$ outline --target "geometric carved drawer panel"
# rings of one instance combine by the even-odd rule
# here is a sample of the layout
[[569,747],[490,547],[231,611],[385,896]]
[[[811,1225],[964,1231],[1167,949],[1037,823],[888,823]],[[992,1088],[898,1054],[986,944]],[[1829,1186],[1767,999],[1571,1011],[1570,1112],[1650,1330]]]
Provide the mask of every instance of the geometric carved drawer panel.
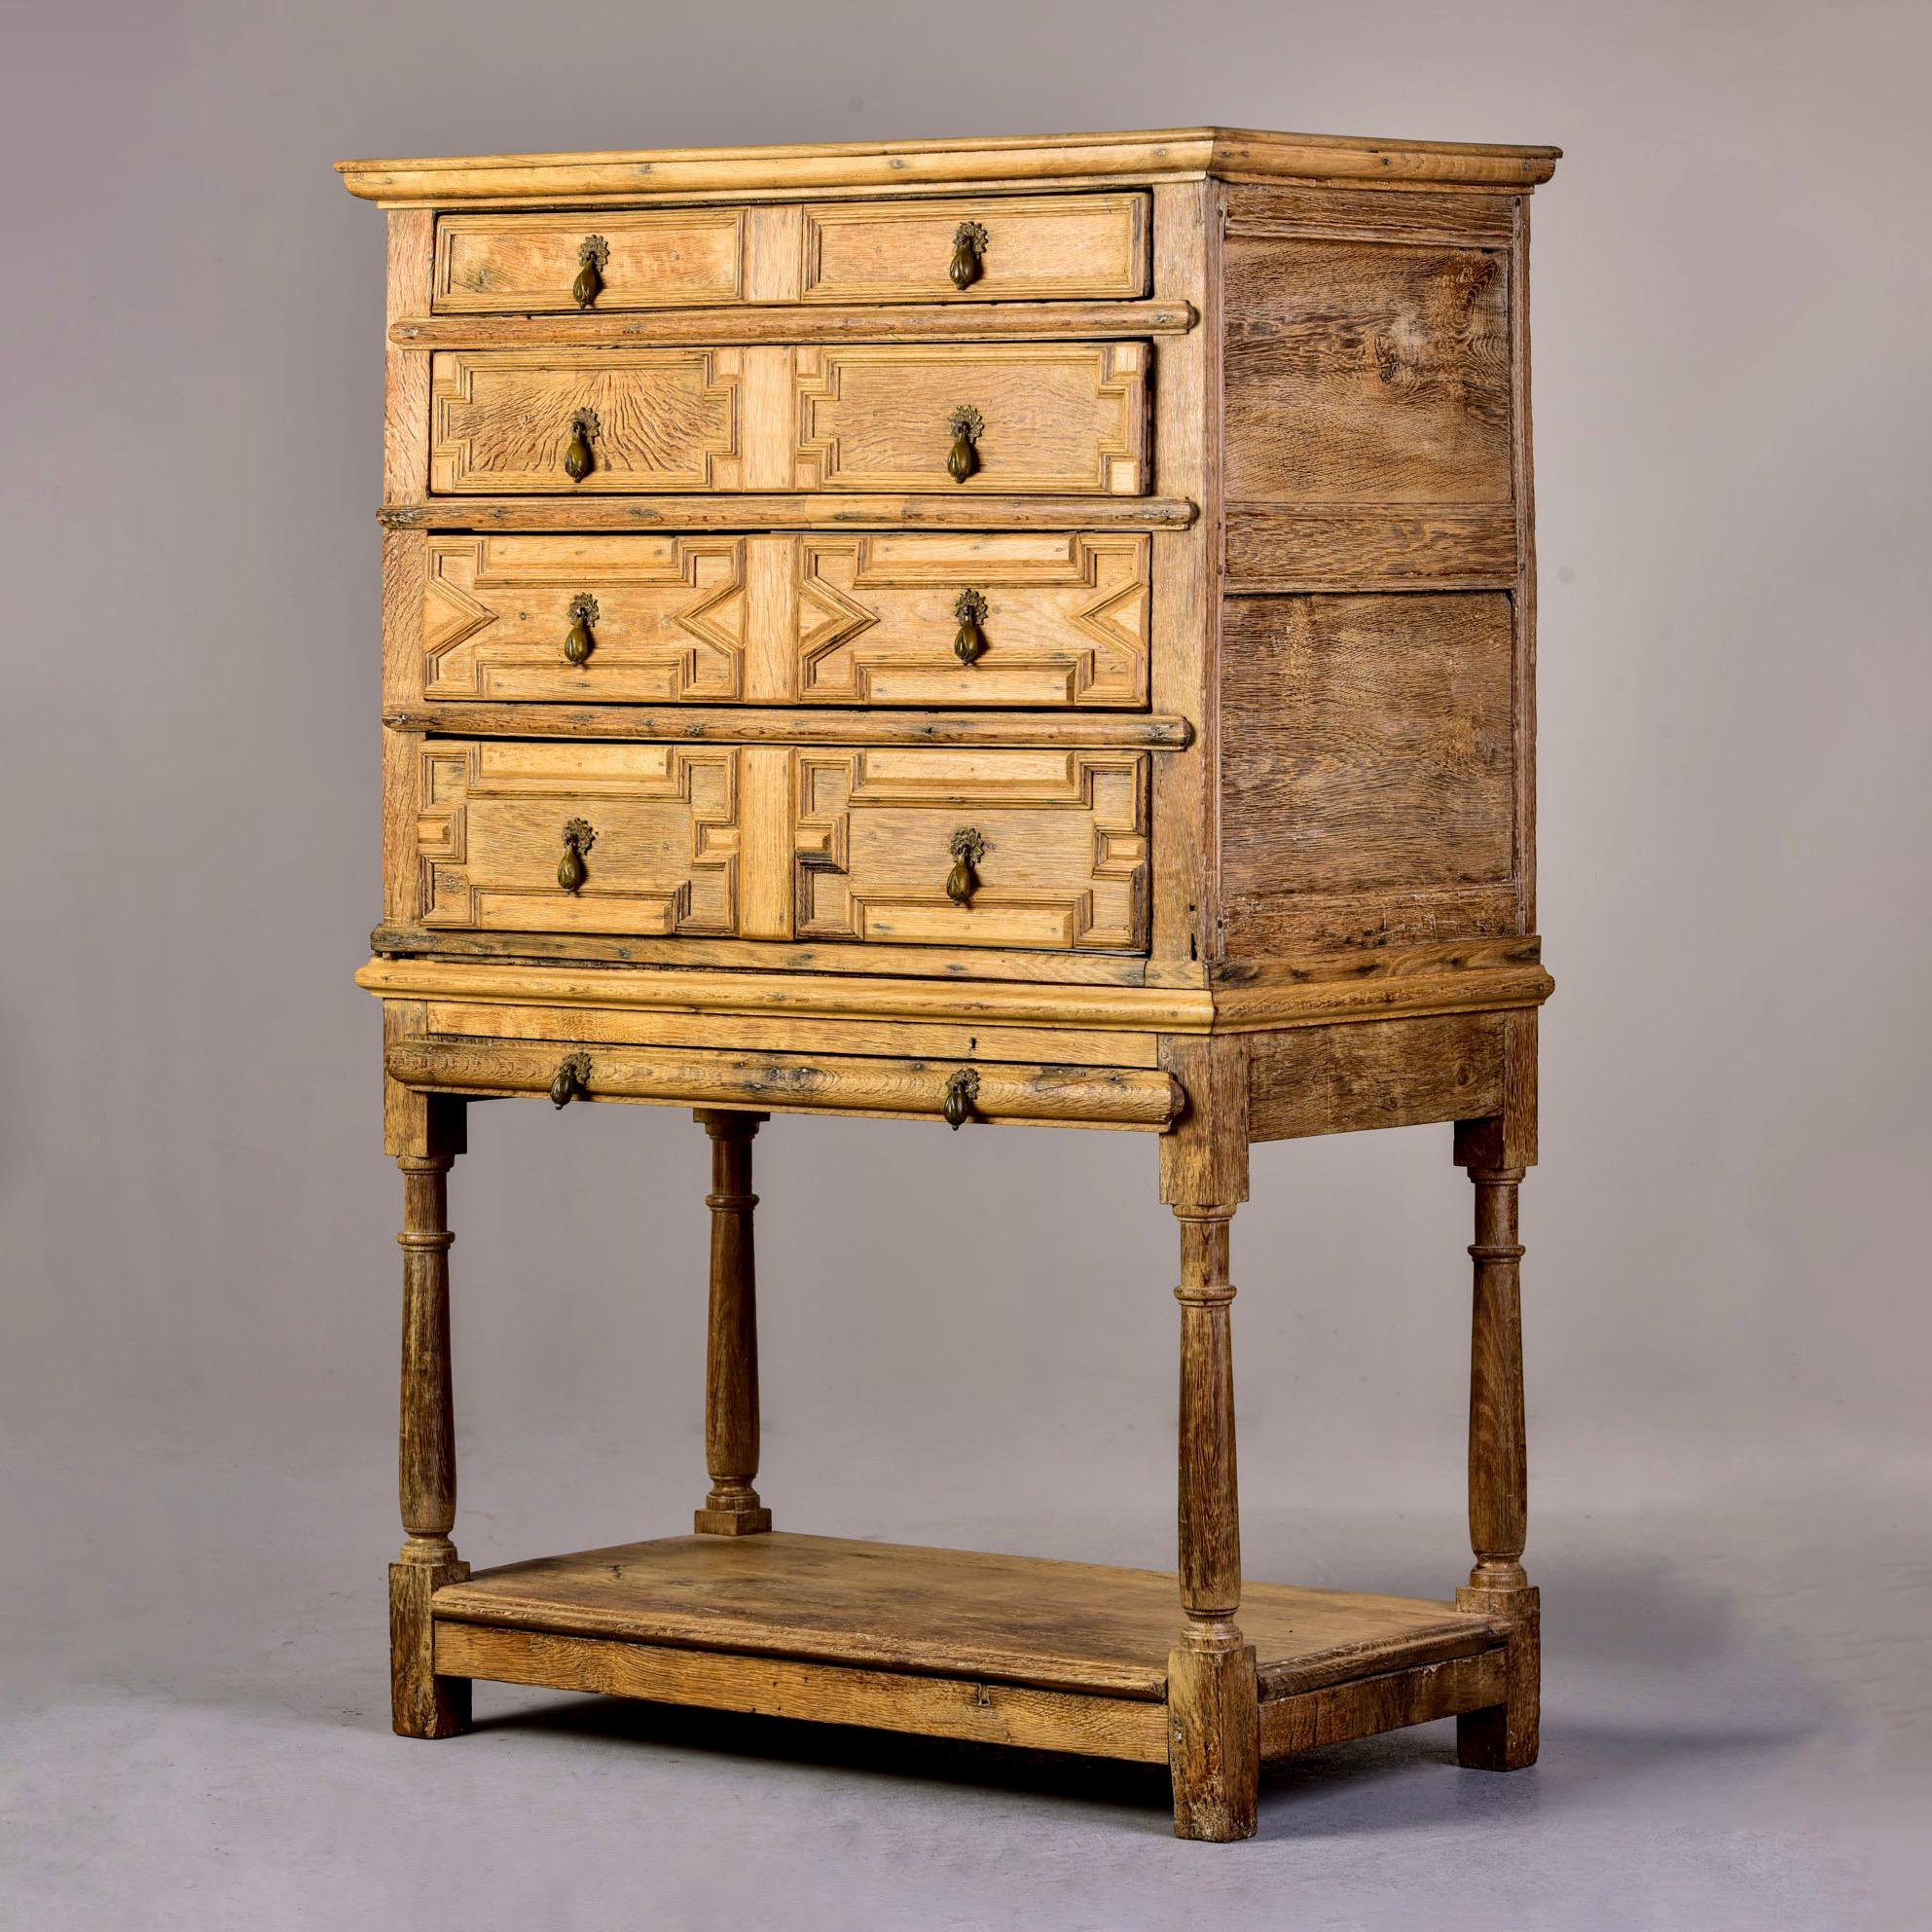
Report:
[[[797,752],[797,936],[968,946],[1134,951],[1147,945],[1148,865],[1148,756],[1138,752],[1010,749],[975,750],[917,747]],[[971,893],[964,905],[948,893],[962,834],[973,837]]]
[[[730,535],[433,535],[428,538],[422,642],[422,695],[430,699],[561,702],[725,703],[740,698],[747,614],[747,537]],[[572,663],[565,645],[581,619],[582,662]]]
[[[1138,342],[801,347],[798,351],[797,489],[892,492],[969,491],[1134,494],[1146,491],[1147,348]],[[961,484],[947,473],[956,411],[970,408],[981,424],[975,445],[977,468]]]
[[[1139,708],[1148,704],[1150,539],[1143,532],[882,532],[827,534],[435,534],[426,538],[419,694],[426,700],[503,702]],[[965,660],[957,647],[967,617],[974,627]]]
[[[420,751],[418,828],[419,917],[426,928],[634,934],[732,933],[738,926],[737,750],[725,747],[485,741],[428,741]],[[560,868],[573,843],[581,858],[581,883],[572,891],[560,880]]]
[[[799,697],[804,702],[951,706],[1135,707],[1148,703],[1148,539],[1144,533],[882,533],[802,538]],[[976,612],[979,655],[964,663],[954,648],[965,616]]]

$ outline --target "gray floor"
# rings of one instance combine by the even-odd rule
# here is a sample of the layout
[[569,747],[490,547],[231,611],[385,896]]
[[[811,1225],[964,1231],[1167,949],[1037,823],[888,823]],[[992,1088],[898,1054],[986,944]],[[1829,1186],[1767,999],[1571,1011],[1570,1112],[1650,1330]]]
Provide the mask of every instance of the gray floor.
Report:
[[[1855,1513],[1834,1495],[1763,1494],[1703,1514],[1665,1502],[1637,1519],[1546,1500],[1532,1550],[1547,1605],[1547,1691],[1543,1763],[1510,1778],[1457,1770],[1447,1725],[1315,1754],[1269,1776],[1258,1840],[1232,1848],[1175,1842],[1159,1777],[1038,1758],[483,1686],[472,1736],[431,1746],[387,1732],[381,1577],[391,1540],[384,1495],[346,1513],[343,1471],[249,1483],[237,1469],[160,1463],[66,1472],[57,1518],[14,1496],[43,1559],[13,1587],[0,1800],[0,1918],[8,1928],[492,1926],[853,1927],[1388,1926],[1803,1928],[1922,1924],[1928,1779],[1923,1499],[1861,1476]],[[911,1519],[890,1471],[848,1481],[828,1531],[1143,1560],[1148,1526],[1123,1514],[1054,1517],[1022,1493],[1002,1513]],[[1306,1515],[1248,1512],[1250,1572],[1440,1592],[1419,1556],[1441,1539],[1407,1513]],[[469,1476],[492,1508],[470,1512],[469,1553],[481,1562],[513,1554],[556,1507],[487,1466]],[[103,1590],[87,1512],[110,1501],[128,1526],[114,1587]],[[688,1497],[641,1495],[640,1521],[670,1526]],[[623,1476],[595,1471],[580,1509],[591,1519]]]

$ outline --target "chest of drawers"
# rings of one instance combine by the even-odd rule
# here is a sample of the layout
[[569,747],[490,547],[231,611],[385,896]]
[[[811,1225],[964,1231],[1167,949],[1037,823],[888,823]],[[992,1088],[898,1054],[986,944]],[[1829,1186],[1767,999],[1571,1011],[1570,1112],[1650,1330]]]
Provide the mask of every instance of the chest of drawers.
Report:
[[[421,1737],[463,1731],[474,1678],[553,1685],[1167,1764],[1184,1837],[1248,1835],[1263,1758],[1453,1713],[1464,1765],[1513,1769],[1536,1754],[1539,1600],[1526,1580],[1515,1191],[1535,1153],[1536,1011],[1549,992],[1533,917],[1533,587],[1526,286],[1528,200],[1556,152],[1192,129],[1138,134],[342,164],[347,186],[389,211],[383,573],[383,911],[360,983],[383,1001],[386,1141],[405,1177],[401,1485],[406,1543],[389,1574],[395,1729]],[[750,1146],[762,1121],[818,1112],[1146,1132],[1180,1230],[1180,1548],[1173,1577],[775,1532],[759,1492]],[[456,1553],[445,1182],[475,1098],[689,1105],[713,1147],[705,1493],[692,1533],[472,1574]],[[1255,1141],[1443,1121],[1475,1186],[1469,1583],[1441,1602],[1242,1584],[1236,1513],[1228,1237]]]

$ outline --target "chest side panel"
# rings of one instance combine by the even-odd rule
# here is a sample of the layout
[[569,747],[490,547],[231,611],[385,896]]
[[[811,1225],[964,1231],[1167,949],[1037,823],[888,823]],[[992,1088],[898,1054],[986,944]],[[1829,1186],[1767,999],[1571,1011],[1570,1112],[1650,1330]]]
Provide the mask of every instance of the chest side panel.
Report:
[[1222,553],[1221,801],[1223,956],[1236,960],[1506,935],[1525,930],[1531,745],[1525,271],[1521,199],[1510,196],[1286,187],[1230,189],[1224,264],[1224,529]]

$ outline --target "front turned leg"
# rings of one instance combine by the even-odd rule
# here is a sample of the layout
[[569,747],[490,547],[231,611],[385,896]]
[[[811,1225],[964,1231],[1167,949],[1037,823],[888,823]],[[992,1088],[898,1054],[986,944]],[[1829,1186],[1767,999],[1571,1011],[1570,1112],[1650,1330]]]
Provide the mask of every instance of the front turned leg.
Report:
[[1221,1841],[1252,1837],[1257,1829],[1259,1746],[1256,1654],[1239,1630],[1240,1561],[1230,1320],[1234,1290],[1228,1279],[1228,1234],[1233,1206],[1177,1207],[1182,1242],[1179,1470],[1179,1578],[1185,1625],[1167,1665],[1170,1758],[1177,1837]]
[[1458,1717],[1458,1760],[1463,1767],[1502,1771],[1527,1768],[1539,1754],[1540,1600],[1520,1562],[1526,1539],[1527,1488],[1521,1333],[1517,1195],[1523,1168],[1470,1165],[1469,1173],[1476,1191],[1476,1239],[1471,1248],[1474,1277],[1468,1470],[1470,1531],[1476,1562],[1468,1586],[1457,1592],[1458,1607],[1505,1620],[1510,1625],[1507,1703]]
[[752,1484],[759,1464],[759,1405],[753,1229],[752,1141],[767,1113],[698,1109],[694,1116],[708,1130],[712,1149],[711,1230],[707,1367],[706,1445],[711,1487],[705,1506],[693,1513],[696,1533],[738,1536],[770,1531],[772,1518]]
[[451,1539],[456,1508],[456,1467],[450,1331],[447,1179],[455,1156],[463,1147],[465,1102],[412,1092],[401,1105],[399,1166],[404,1176],[402,1362],[399,1446],[399,1494],[406,1540],[389,1572],[389,1591],[393,1730],[401,1735],[440,1739],[470,1728],[470,1680],[435,1674],[430,1600],[437,1587],[469,1575]]

